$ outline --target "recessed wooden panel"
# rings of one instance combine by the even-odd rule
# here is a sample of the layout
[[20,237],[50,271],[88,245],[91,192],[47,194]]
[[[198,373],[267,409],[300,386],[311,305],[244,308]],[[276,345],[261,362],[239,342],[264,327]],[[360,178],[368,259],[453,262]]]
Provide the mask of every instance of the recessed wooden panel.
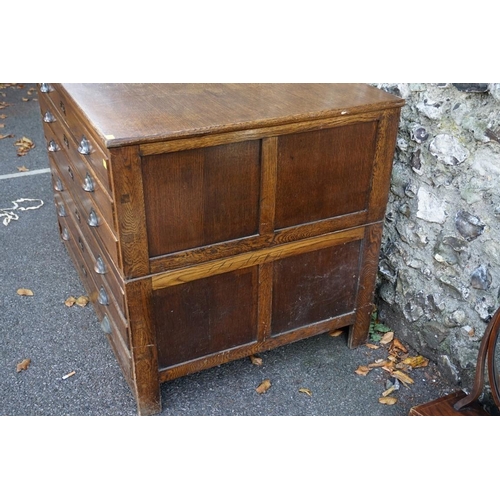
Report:
[[346,244],[332,247],[312,252],[308,252],[286,258],[275,262],[273,276],[272,317],[272,334],[276,335],[287,331],[350,312],[354,310],[359,274],[359,261],[361,240]]
[[154,291],[153,296],[153,315],[157,336],[159,364],[160,368],[168,367],[237,346],[247,344],[257,339],[257,267],[253,267]]
[[369,192],[371,187],[371,175],[374,158],[377,126],[378,121],[371,121],[329,129],[281,136],[278,140],[278,166],[276,212],[276,228],[282,228],[325,219],[367,209]]
[[149,251],[151,257],[257,234],[259,225],[260,157],[260,141],[248,141],[238,143],[153,156],[143,158],[143,177]]

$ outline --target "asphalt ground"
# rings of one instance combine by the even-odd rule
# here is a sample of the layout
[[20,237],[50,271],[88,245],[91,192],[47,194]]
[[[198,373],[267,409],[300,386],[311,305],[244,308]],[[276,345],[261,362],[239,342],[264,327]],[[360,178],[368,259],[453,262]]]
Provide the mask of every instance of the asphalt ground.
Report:
[[[70,296],[78,297],[86,293],[59,237],[47,156],[36,94],[31,91],[36,85],[27,83],[1,87],[0,135],[14,135],[0,140],[0,208],[8,211],[18,199],[36,200],[18,202],[19,207],[42,206],[29,210],[11,210],[18,218],[4,224],[5,217],[0,217],[0,416],[136,416],[136,404],[91,305],[66,307],[65,300]],[[161,388],[163,408],[160,416],[406,416],[412,407],[435,399],[458,389],[447,382],[433,363],[411,371],[412,384],[399,383],[399,388],[390,395],[398,400],[393,405],[381,404],[378,399],[394,379],[382,368],[374,368],[365,376],[356,373],[357,368],[388,357],[387,345],[373,350],[365,346],[352,350],[348,349],[345,334],[335,337],[325,334],[263,353],[261,366],[253,365],[248,358],[236,361],[163,384]],[[29,138],[36,145],[24,156],[18,156],[15,142],[23,137]],[[265,378],[271,381],[271,387],[262,395],[255,390]],[[27,358],[31,360],[26,370],[17,371],[17,365]],[[32,290],[33,296],[21,296],[16,292],[22,288]]]

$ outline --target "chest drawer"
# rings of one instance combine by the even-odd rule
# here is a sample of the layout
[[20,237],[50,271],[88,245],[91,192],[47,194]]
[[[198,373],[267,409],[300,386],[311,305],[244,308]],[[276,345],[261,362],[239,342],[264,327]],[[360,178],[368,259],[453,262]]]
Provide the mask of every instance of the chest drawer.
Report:
[[110,262],[104,258],[102,253],[83,235],[72,215],[73,209],[71,201],[68,203],[64,200],[63,193],[56,193],[54,196],[57,213],[60,225],[62,229],[67,237],[62,239],[69,241],[75,248],[79,257],[80,266],[83,265],[87,275],[94,285],[93,293],[96,294],[95,299],[105,309],[109,309],[111,314],[116,318],[120,317],[123,323],[125,321],[126,307],[125,308],[124,292],[112,270]]
[[59,216],[70,217],[73,221],[74,226],[78,229],[78,234],[77,239],[81,235],[91,250],[92,260],[91,268],[102,268],[102,274],[106,274],[107,278],[115,296],[120,303],[120,306],[124,309],[123,287],[121,284],[121,278],[116,267],[116,261],[112,261],[112,257],[107,251],[107,247],[103,246],[96,238],[96,234],[91,231],[91,229],[99,229],[89,225],[89,220],[90,216],[80,204],[71,197],[63,182],[59,182],[60,180],[59,172],[56,167],[52,166],[52,174],[53,184],[57,192],[54,194]]
[[[40,92],[40,106],[42,114],[45,123],[64,124],[70,132],[64,141],[65,144],[72,137],[72,146],[77,154],[74,157],[90,165],[97,177],[108,192],[111,192],[111,185],[109,171],[109,160],[105,150],[91,130],[80,121],[73,107],[68,101],[64,94],[58,90],[57,86],[51,86],[50,92]],[[51,114],[52,118],[46,114],[48,110]]]
[[49,160],[59,171],[59,176],[65,183],[74,198],[81,198],[86,200],[85,203],[98,207],[103,219],[111,230],[116,234],[116,228],[113,203],[107,192],[103,189],[92,170],[81,161],[70,159],[72,156],[70,142],[67,147],[63,138],[67,136],[59,130],[45,124],[44,131],[47,138],[47,145]]

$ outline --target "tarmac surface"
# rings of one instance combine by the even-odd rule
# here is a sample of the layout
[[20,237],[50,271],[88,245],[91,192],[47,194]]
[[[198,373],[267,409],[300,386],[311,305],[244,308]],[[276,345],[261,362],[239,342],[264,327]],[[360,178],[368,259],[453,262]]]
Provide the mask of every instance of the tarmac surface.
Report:
[[[45,141],[34,84],[0,84],[0,323],[0,416],[137,416],[135,400],[123,376],[91,305],[66,307],[65,299],[86,294],[59,236]],[[162,384],[162,416],[406,416],[412,407],[448,394],[458,389],[446,382],[432,362],[426,367],[414,369],[407,373],[415,383],[400,385],[390,396],[397,399],[394,405],[380,404],[379,399],[390,383],[396,382],[383,368],[374,368],[366,375],[356,374],[357,368],[388,357],[388,345],[373,349],[363,346],[353,350],[348,349],[345,334],[335,337],[325,334],[260,354],[262,363],[259,367],[246,358]],[[29,138],[35,145],[25,156],[18,156],[15,142],[23,137]],[[255,390],[264,379],[270,379],[271,387],[262,395]],[[17,372],[17,365],[26,359],[31,359],[28,368]],[[32,290],[33,296],[20,296],[17,291],[22,288]]]

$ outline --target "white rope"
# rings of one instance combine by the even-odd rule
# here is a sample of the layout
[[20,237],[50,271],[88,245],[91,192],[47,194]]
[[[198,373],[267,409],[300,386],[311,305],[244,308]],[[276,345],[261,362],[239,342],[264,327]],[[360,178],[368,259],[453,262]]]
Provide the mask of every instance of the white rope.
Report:
[[[35,199],[21,198],[11,202],[14,206],[7,208],[0,208],[0,218],[4,218],[2,222],[5,227],[12,221],[16,221],[20,218],[16,211],[23,211],[39,209],[45,203],[40,199]],[[20,206],[19,203],[23,203],[26,202],[33,202],[37,205],[27,206]]]

